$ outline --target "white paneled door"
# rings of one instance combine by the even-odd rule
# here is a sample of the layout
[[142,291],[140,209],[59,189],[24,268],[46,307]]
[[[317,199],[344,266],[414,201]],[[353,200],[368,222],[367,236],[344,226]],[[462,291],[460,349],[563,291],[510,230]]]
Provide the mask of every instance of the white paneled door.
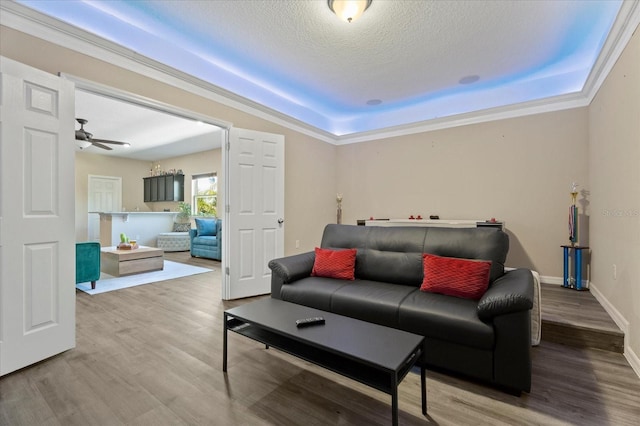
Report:
[[118,212],[122,211],[122,177],[117,177],[89,175],[88,188],[88,241],[100,241],[100,218],[99,214],[91,212]]
[[224,243],[228,245],[224,251],[223,266],[226,270],[223,281],[223,300],[234,299],[270,293],[271,272],[267,265],[270,260],[284,255],[284,136],[241,129],[231,128],[226,154],[226,165],[229,169],[225,197],[226,208]]
[[0,375],[6,374],[59,353],[75,346],[75,228],[74,205],[75,198],[74,133],[74,83],[0,56]]

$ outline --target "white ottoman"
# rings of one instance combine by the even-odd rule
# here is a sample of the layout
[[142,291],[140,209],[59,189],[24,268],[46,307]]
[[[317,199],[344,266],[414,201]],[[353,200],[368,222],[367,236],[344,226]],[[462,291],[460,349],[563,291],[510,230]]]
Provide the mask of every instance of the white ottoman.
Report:
[[163,249],[165,252],[186,251],[190,251],[190,238],[188,232],[169,232],[165,233],[159,233],[157,240],[157,248]]

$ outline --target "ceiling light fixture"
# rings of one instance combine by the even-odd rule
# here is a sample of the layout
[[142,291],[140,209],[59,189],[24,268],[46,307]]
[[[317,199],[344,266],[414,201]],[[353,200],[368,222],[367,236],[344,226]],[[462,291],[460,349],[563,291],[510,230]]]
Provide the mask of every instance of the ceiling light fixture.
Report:
[[83,150],[93,145],[88,141],[84,140],[76,140],[76,144],[80,150]]
[[350,23],[358,19],[371,4],[372,0],[328,0],[328,7],[341,19]]

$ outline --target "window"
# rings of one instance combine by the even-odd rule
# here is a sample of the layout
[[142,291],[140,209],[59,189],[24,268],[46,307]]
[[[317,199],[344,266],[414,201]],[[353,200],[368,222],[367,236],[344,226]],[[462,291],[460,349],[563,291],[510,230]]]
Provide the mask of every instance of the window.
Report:
[[192,185],[193,209],[194,215],[209,216],[217,216],[217,174],[215,173],[209,173],[194,175],[192,177]]

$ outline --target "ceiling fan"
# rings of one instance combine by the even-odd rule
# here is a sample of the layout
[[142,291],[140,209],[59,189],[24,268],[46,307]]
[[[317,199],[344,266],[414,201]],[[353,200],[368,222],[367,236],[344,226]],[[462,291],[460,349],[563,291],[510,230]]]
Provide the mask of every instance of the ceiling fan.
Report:
[[75,137],[76,141],[79,141],[78,145],[80,149],[84,149],[92,145],[106,150],[113,150],[113,148],[109,146],[105,145],[106,144],[120,145],[126,147],[130,147],[130,143],[124,142],[115,141],[100,139],[95,139],[92,134],[84,130],[84,125],[88,123],[88,120],[80,118],[75,118],[81,127],[75,131]]

